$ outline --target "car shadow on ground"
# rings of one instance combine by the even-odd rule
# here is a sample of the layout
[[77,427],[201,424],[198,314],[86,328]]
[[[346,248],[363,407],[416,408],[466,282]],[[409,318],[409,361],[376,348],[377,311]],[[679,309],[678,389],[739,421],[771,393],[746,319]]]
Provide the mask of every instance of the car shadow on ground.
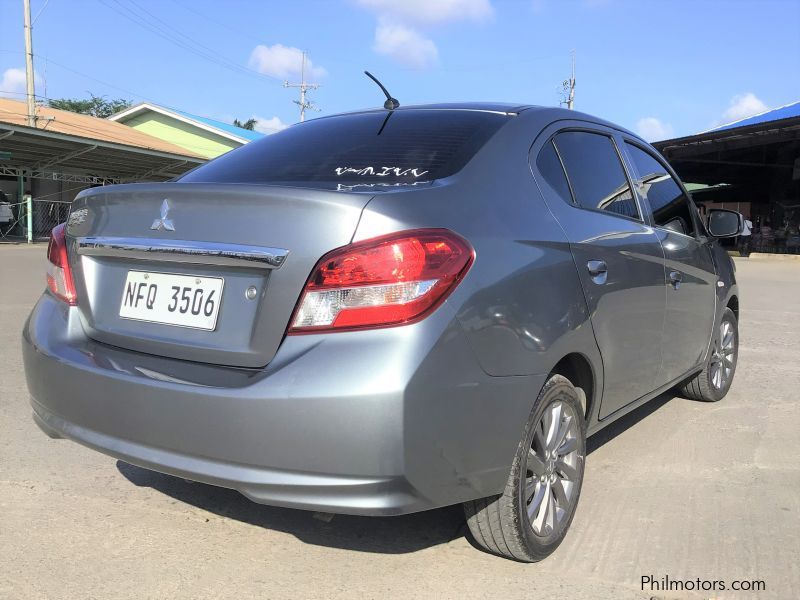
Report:
[[658,410],[670,401],[674,399],[677,401],[687,401],[678,396],[675,391],[669,391],[658,396],[608,425],[601,430],[590,437],[587,441],[587,455],[592,453]]
[[149,487],[180,501],[225,518],[233,519],[258,527],[289,533],[306,543],[323,546],[372,553],[395,554],[409,553],[449,542],[464,535],[466,527],[461,506],[454,506],[408,515],[389,517],[363,517],[347,515],[337,515],[328,523],[313,517],[313,512],[267,506],[250,501],[236,491],[194,482],[148,470],[117,460],[117,468],[124,477],[137,486]]
[[[128,480],[136,486],[152,488],[170,497],[221,517],[233,519],[255,526],[291,534],[306,543],[323,546],[369,553],[400,554],[414,552],[451,541],[466,535],[471,544],[475,545],[468,534],[462,508],[458,505],[409,515],[390,517],[363,517],[339,514],[329,522],[314,518],[312,512],[267,506],[254,503],[235,491],[186,480],[152,471],[117,460],[117,470]],[[660,408],[676,396],[672,393],[661,395],[606,427],[588,440],[587,453],[593,452]]]

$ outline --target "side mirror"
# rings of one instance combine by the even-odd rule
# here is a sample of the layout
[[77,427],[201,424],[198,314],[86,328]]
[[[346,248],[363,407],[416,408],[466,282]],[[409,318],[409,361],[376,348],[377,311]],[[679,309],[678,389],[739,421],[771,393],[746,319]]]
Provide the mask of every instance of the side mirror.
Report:
[[734,211],[723,209],[712,209],[708,211],[708,232],[714,237],[718,238],[733,237],[739,235],[743,229],[743,218],[741,214]]

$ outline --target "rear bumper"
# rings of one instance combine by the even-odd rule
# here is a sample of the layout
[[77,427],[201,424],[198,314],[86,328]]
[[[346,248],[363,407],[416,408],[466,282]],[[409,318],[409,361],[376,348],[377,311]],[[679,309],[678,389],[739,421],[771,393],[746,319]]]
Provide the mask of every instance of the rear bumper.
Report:
[[65,437],[99,451],[139,466],[164,473],[223,487],[235,489],[253,501],[271,505],[338,513],[387,515],[413,512],[429,508],[403,477],[364,477],[327,475],[285,471],[255,466],[230,464],[208,458],[191,456],[123,440],[76,425],[50,412],[36,401],[32,400],[34,420],[44,432],[53,437]]
[[237,490],[255,502],[336,513],[383,515],[408,513],[499,493],[503,488],[525,420],[545,376],[490,378],[477,366],[460,327],[443,306],[427,320],[412,326],[366,332],[288,337],[267,369],[255,370],[234,369],[160,358],[98,344],[85,338],[77,312],[45,294],[33,310],[23,333],[23,356],[35,421],[51,436],[65,437],[125,461],[157,471]]

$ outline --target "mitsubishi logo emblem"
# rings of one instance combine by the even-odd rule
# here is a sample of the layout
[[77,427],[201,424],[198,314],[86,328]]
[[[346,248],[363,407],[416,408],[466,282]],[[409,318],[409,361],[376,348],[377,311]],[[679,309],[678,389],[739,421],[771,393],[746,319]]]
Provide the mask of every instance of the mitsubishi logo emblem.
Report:
[[175,231],[174,223],[169,217],[170,206],[167,199],[164,199],[161,205],[160,212],[160,217],[154,220],[150,228],[152,230],[161,230],[162,228],[168,231]]

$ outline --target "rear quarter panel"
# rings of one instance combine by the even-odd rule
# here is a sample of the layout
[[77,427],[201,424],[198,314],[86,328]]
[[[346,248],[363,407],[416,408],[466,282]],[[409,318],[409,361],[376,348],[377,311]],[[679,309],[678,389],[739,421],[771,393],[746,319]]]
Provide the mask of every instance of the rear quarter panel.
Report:
[[467,239],[475,250],[475,261],[462,282],[439,309],[454,316],[444,330],[439,319],[422,321],[419,335],[429,336],[430,355],[421,361],[404,395],[404,461],[409,470],[422,475],[415,483],[428,490],[438,489],[455,498],[444,483],[468,474],[461,489],[481,490],[482,495],[501,491],[528,417],[546,377],[564,355],[577,352],[587,357],[595,373],[594,392],[602,390],[602,364],[591,328],[587,308],[567,239],[541,198],[528,165],[528,151],[538,132],[550,119],[532,112],[515,117],[488,142],[458,175],[426,188],[377,194],[364,209],[354,240],[358,241],[400,230],[430,227],[450,229]]
[[430,188],[377,194],[366,207],[356,232],[356,241],[398,230],[421,227],[444,227],[463,235],[475,248],[475,261],[466,277],[446,302],[456,314],[482,369],[491,376],[517,376],[547,373],[568,352],[584,353],[595,367],[600,364],[585,302],[567,239],[543,201],[528,166],[528,151],[538,132],[551,121],[547,111],[526,111],[511,119],[476,155],[460,173]]

